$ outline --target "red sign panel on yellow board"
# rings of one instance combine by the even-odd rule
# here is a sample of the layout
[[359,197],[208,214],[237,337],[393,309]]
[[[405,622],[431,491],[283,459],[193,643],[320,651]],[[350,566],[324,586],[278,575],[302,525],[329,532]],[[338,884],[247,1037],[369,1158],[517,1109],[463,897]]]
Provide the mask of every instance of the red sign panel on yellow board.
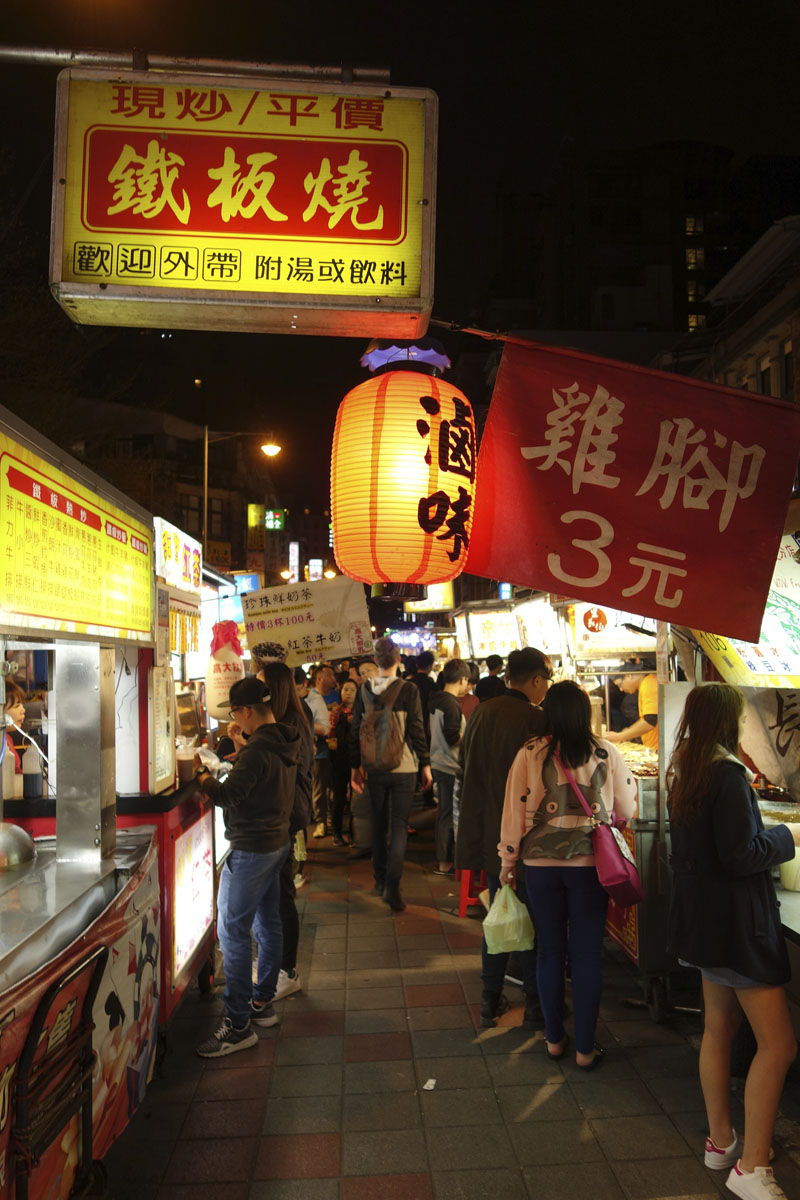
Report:
[[74,319],[95,322],[238,328],[309,332],[413,335],[426,327],[432,301],[432,239],[435,187],[436,97],[424,90],[218,77],[70,70],[60,75],[52,278],[55,295]]

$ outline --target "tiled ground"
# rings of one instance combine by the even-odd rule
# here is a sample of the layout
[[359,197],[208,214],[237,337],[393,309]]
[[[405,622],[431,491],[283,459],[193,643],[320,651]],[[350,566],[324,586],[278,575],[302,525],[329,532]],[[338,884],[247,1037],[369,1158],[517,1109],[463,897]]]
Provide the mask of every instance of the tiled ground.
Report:
[[[658,1026],[635,1000],[641,996],[637,972],[610,947],[605,962],[605,995],[598,1038],[608,1051],[602,1070],[590,1075],[545,1059],[541,1036],[521,1031],[521,993],[508,989],[514,1006],[495,1030],[475,1030],[480,989],[480,922],[457,917],[456,884],[433,874],[431,836],[420,833],[411,844],[404,882],[407,911],[395,916],[371,892],[370,861],[352,862],[328,840],[312,844],[308,885],[298,896],[302,925],[299,968],[304,991],[279,1004],[280,1028],[260,1031],[259,1046],[214,1062],[196,1058],[193,1047],[215,1029],[222,1011],[221,996],[190,993],[169,1030],[167,1054],[142,1107],[106,1159],[111,1200],[459,1200],[537,1198],[544,1200],[684,1200],[711,1200],[724,1190],[725,1173],[708,1172],[700,1160],[705,1124],[697,1073],[698,1016],[675,1016]],[[785,1092],[777,1140],[776,1173],[790,1200],[800,1200],[800,1079],[793,1072]]]

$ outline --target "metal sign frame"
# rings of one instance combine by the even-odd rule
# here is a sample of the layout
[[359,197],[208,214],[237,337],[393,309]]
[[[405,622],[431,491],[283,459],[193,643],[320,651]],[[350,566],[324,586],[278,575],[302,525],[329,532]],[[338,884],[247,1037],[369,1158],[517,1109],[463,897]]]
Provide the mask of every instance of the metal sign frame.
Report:
[[[438,100],[431,90],[371,84],[323,82],[317,80],[235,76],[162,71],[120,71],[72,67],[59,73],[57,92],[51,232],[50,283],[52,295],[75,323],[86,324],[369,337],[396,337],[410,339],[426,332],[433,303],[434,250]],[[320,95],[423,101],[423,129],[422,196],[407,202],[421,205],[420,276],[418,295],[403,297],[388,293],[359,296],[312,293],[266,292],[121,284],[101,281],[79,282],[64,278],[65,201],[68,184],[68,139],[70,82],[91,81],[153,88],[173,86],[255,91],[278,90],[283,94],[315,92]]]

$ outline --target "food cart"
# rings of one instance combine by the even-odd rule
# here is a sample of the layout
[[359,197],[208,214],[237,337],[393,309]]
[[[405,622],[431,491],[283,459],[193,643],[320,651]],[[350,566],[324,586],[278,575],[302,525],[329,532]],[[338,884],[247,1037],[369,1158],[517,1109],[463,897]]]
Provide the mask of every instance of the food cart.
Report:
[[[28,653],[46,663],[47,718],[41,739],[46,771],[42,798],[3,799],[6,820],[0,832],[0,992],[0,1198],[64,1196],[91,1182],[101,1158],[139,1105],[154,1067],[159,1027],[174,1008],[181,990],[207,954],[213,934],[213,869],[210,882],[211,916],[197,905],[198,892],[187,864],[212,858],[211,813],[193,785],[175,792],[170,746],[175,729],[168,688],[154,686],[154,570],[152,517],[7,411],[0,408],[0,491],[4,528],[4,557],[0,580],[0,672]],[[168,844],[159,827],[158,808],[177,815]],[[176,929],[176,914],[192,910],[187,930]],[[179,895],[178,880],[190,879],[190,896]],[[154,806],[151,777],[164,781]],[[200,911],[208,917],[206,933],[200,932]]]

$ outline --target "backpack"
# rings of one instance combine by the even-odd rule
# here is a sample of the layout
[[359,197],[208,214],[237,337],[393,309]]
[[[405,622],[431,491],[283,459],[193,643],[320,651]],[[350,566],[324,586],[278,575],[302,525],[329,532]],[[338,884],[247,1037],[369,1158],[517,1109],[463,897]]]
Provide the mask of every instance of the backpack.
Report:
[[393,707],[403,686],[403,680],[397,680],[387,688],[382,695],[376,697],[366,683],[360,687],[365,710],[359,729],[361,764],[366,770],[389,772],[399,766],[402,759],[404,744],[404,736]]

